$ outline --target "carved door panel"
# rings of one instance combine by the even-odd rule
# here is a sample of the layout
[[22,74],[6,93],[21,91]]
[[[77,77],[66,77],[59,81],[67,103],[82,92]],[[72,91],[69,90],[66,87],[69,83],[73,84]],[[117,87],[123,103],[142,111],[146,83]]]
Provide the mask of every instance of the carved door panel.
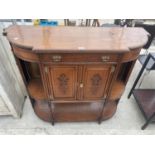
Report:
[[111,77],[112,70],[114,70],[113,66],[107,65],[99,65],[93,66],[89,65],[84,67],[84,72],[83,76],[84,74],[83,80],[84,78],[83,85],[83,98],[86,99],[90,100],[93,99],[103,99],[106,93],[106,86],[107,88],[109,83],[111,79],[110,75]]
[[77,66],[71,66],[67,65],[63,66],[59,65],[61,66],[53,66],[48,68],[48,77],[50,85],[50,92],[53,92],[53,99],[63,100],[68,99],[76,99],[77,87]]

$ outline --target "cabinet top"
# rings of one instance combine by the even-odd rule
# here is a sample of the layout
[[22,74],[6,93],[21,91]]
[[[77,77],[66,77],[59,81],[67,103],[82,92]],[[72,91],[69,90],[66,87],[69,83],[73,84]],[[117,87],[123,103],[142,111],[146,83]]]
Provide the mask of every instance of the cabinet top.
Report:
[[129,51],[132,49],[139,48],[143,47],[146,43],[147,42],[149,33],[148,33],[142,28],[122,28],[114,27],[110,28],[98,27],[68,27],[62,26],[54,27],[32,26],[22,26],[14,25],[16,26],[11,26],[8,28],[6,30],[7,37],[10,42],[15,45],[23,48],[32,49],[32,51],[38,52],[38,53],[58,51],[61,52],[69,52],[67,51],[76,52],[91,52],[96,51],[100,52],[105,51],[122,52]]

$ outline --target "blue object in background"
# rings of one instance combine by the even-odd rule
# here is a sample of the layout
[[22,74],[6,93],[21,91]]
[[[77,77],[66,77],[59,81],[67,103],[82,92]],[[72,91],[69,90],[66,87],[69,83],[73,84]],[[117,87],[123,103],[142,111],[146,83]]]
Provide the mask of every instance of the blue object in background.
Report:
[[58,21],[52,21],[44,20],[40,20],[40,24],[38,25],[45,26],[58,26]]

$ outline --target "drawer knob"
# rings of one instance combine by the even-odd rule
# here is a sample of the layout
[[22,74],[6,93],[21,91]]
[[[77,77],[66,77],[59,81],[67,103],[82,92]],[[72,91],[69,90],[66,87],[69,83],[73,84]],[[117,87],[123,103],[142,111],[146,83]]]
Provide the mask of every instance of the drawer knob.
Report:
[[83,88],[83,83],[80,83],[80,88]]
[[102,56],[101,58],[103,62],[106,62],[110,60],[110,57],[108,56]]
[[52,55],[52,60],[55,62],[60,62],[62,58],[60,55],[54,55],[53,57]]

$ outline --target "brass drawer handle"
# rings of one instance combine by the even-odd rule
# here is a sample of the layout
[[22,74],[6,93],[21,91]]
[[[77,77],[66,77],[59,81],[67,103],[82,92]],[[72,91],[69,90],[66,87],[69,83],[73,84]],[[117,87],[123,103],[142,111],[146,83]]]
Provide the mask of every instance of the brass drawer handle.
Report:
[[54,55],[53,57],[52,55],[52,60],[55,62],[60,62],[62,58],[60,55]]
[[102,56],[101,58],[103,62],[106,62],[110,60],[110,56]]

